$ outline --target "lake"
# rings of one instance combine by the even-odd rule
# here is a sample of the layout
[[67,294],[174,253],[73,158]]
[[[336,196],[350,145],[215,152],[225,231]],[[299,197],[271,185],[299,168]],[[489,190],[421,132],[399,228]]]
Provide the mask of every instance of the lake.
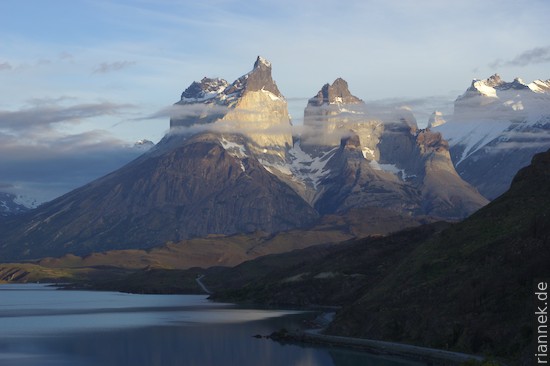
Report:
[[0,366],[32,366],[65,365],[69,366],[152,365],[195,365],[199,366],[216,365],[352,366],[361,365],[400,366],[419,366],[423,364],[390,357],[384,357],[343,349],[330,349],[293,345],[283,345],[268,339],[253,338],[255,334],[266,335],[282,328],[298,329],[305,319],[312,319],[313,313],[279,310],[245,309],[229,304],[212,303],[205,296],[191,295],[142,295],[111,292],[81,291],[61,291],[43,284],[0,285]]

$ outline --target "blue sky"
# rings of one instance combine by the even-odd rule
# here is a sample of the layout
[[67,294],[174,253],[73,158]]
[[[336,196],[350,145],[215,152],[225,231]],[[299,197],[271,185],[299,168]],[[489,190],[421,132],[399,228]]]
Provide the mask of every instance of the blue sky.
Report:
[[[550,2],[543,0],[471,0],[453,1],[431,0],[350,0],[346,1],[272,0],[237,1],[221,0],[187,1],[149,0],[122,1],[82,0],[1,0],[0,8],[0,147],[0,187],[23,190],[38,160],[52,158],[47,162],[58,167],[70,156],[76,162],[81,154],[104,168],[79,172],[80,180],[66,178],[75,186],[115,168],[134,156],[121,146],[145,138],[157,142],[168,129],[168,119],[143,119],[179,100],[180,94],[190,83],[205,76],[222,77],[230,82],[250,70],[257,55],[262,55],[272,62],[274,77],[281,91],[288,99],[293,116],[299,121],[307,98],[312,96],[325,84],[340,76],[348,81],[352,93],[368,102],[383,104],[411,104],[420,123],[433,108],[451,108],[453,100],[469,86],[472,78],[485,78],[498,71],[506,81],[520,75],[525,81],[550,78],[550,28],[547,24]],[[12,174],[14,167],[28,172],[24,176]],[[67,189],[70,185],[60,183],[60,188],[51,197]]]

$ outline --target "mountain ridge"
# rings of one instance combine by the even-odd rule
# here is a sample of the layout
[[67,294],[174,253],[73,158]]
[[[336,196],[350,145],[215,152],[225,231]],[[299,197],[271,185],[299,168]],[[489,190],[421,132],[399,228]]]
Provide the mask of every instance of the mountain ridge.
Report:
[[332,135],[320,143],[305,136],[298,140],[293,137],[287,103],[271,77],[272,65],[259,55],[252,70],[230,84],[220,78],[204,78],[185,89],[174,108],[170,131],[160,142],[138,158],[116,171],[67,194],[26,215],[3,224],[4,236],[0,244],[3,260],[27,259],[71,253],[80,255],[113,249],[147,248],[174,241],[214,234],[227,235],[260,231],[271,233],[312,226],[322,215],[343,214],[352,209],[374,207],[391,209],[400,214],[416,217],[431,216],[449,219],[461,219],[488,202],[458,177],[451,163],[446,144],[438,133],[418,129],[411,111],[398,109],[386,121],[371,117],[360,99],[352,95],[345,80],[340,78],[322,88],[306,107],[304,123],[321,136]]

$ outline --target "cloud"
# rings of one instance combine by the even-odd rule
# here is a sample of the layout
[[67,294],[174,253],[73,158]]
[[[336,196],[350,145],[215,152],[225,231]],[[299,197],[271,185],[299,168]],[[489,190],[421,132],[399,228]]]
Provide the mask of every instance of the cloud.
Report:
[[27,100],[27,103],[33,106],[54,105],[70,100],[74,100],[78,99],[76,97],[66,96],[63,96],[59,97],[50,97],[32,98]]
[[522,67],[530,65],[550,62],[550,46],[548,47],[539,47],[527,50],[510,60],[506,60],[498,59],[488,65],[492,68],[497,68],[503,66],[518,66]]
[[194,103],[192,104],[176,104],[164,107],[144,117],[136,119],[137,120],[163,119],[170,118],[178,119],[193,118],[191,117],[200,118],[201,116],[212,115],[224,115],[229,111],[229,107],[213,103]]
[[[120,113],[124,110],[135,107],[133,105],[127,104],[119,104],[108,102],[78,104],[70,106],[62,106],[55,104],[55,99],[49,99],[50,104],[40,104],[40,99],[38,104],[32,107],[15,111],[0,111],[0,130],[9,130],[13,132],[24,131],[28,131],[33,128],[44,130],[50,129],[52,124],[63,122],[70,122],[77,123],[82,120],[107,115],[115,115]],[[47,98],[42,101],[48,101]],[[61,97],[65,99],[68,97]]]
[[118,168],[136,157],[143,152],[133,148],[107,131],[96,129],[78,133],[67,133],[62,127],[68,123],[73,124],[98,117],[118,115],[133,107],[132,105],[107,102],[60,105],[75,98],[63,96],[56,98],[33,98],[28,101],[30,106],[16,111],[0,111],[0,167],[2,183],[6,191],[35,198],[42,202],[52,199],[105,174]]
[[124,142],[114,138],[108,131],[96,130],[78,134],[66,135],[47,135],[38,141],[31,141],[6,134],[0,133],[0,171],[2,171],[0,190],[32,197],[41,202],[47,201],[85,184],[97,178],[117,169],[137,157],[143,152],[128,145]]
[[12,65],[10,63],[6,62],[2,62],[1,64],[0,62],[0,71],[10,70],[13,69]]
[[118,61],[114,62],[109,62],[111,63],[104,62],[100,64],[94,69],[93,73],[96,74],[103,74],[121,70],[127,68],[136,64],[136,62],[134,61]]

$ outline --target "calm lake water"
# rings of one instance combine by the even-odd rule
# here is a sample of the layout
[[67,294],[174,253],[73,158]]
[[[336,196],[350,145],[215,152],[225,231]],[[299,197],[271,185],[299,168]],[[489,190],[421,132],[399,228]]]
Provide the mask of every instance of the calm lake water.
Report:
[[391,366],[419,366],[423,364],[347,350],[284,345],[267,339],[257,339],[252,336],[257,334],[266,335],[281,328],[298,329],[304,319],[313,316],[307,313],[289,311],[241,309],[232,305],[209,302],[205,296],[189,295],[140,295],[109,292],[77,291],[60,291],[48,286],[37,285],[0,285],[0,366],[46,366],[50,365],[85,366],[157,365],[162,366],[179,365],[224,365],[345,366],[368,365]]

